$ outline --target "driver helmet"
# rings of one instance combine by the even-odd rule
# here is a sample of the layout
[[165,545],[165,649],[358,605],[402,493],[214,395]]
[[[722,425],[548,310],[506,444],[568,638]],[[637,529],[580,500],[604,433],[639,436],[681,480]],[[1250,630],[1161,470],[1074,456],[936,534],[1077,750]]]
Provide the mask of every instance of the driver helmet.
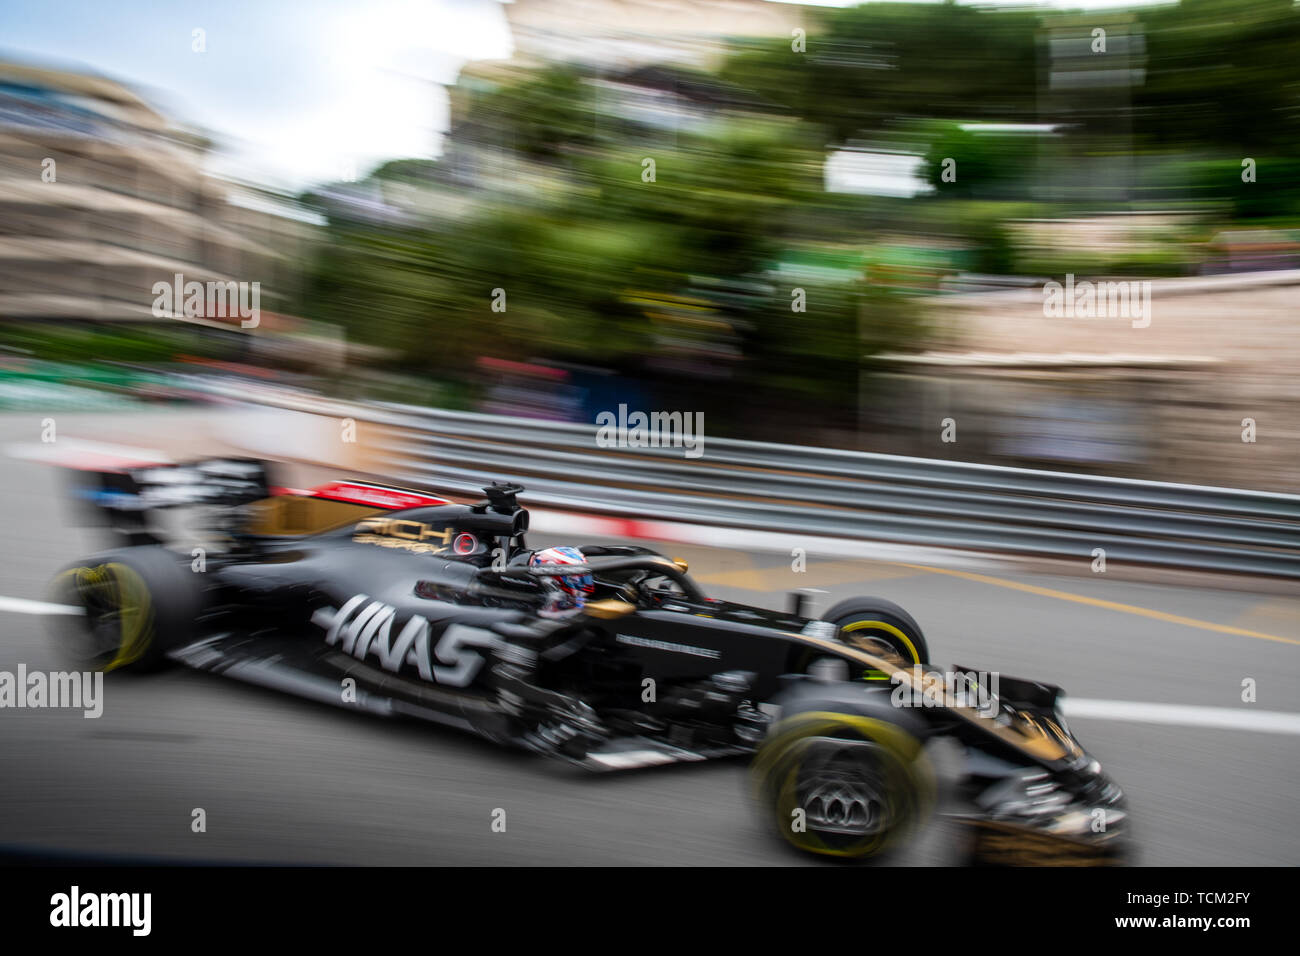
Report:
[[586,560],[581,551],[573,547],[562,546],[549,548],[535,553],[529,558],[529,567],[578,565],[582,568],[582,573],[569,575],[559,574],[545,574],[539,578],[546,597],[544,604],[539,613],[550,618],[579,613],[583,608],[587,598],[594,590],[593,577],[586,567]]

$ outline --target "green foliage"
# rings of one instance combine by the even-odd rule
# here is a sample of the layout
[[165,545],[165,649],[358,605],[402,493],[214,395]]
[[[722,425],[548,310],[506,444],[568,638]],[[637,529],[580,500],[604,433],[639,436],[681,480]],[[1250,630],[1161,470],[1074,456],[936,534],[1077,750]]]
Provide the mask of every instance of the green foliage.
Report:
[[[745,42],[712,77],[664,66],[650,70],[669,89],[703,92],[711,104],[680,124],[639,122],[618,101],[622,94],[576,65],[498,73],[459,88],[457,175],[492,156],[535,188],[502,192],[497,180],[464,186],[435,162],[394,159],[371,174],[370,185],[404,184],[443,193],[456,212],[418,226],[366,224],[333,209],[324,195],[306,198],[330,215],[329,238],[313,267],[306,313],[345,326],[351,339],[383,347],[407,373],[452,385],[468,381],[479,356],[581,362],[636,375],[668,399],[688,386],[656,361],[685,340],[739,353],[728,369],[753,395],[785,396],[829,413],[849,403],[871,354],[919,345],[920,303],[854,276],[803,281],[809,311],[792,314],[788,289],[768,271],[794,248],[884,250],[918,257],[919,288],[941,259],[976,272],[1175,274],[1194,268],[1196,256],[1180,243],[1114,258],[1066,249],[1062,263],[1015,250],[1006,227],[1011,219],[1126,209],[1128,202],[1173,203],[1229,218],[1275,221],[1300,214],[1300,87],[1294,54],[1300,47],[1300,14],[1290,0],[1185,0],[1177,5],[1135,10],[1131,29],[1144,37],[1143,81],[1117,97],[1105,91],[1051,87],[1047,76],[1053,20],[1034,10],[986,10],[959,4],[877,3],[835,10],[811,10],[806,52],[793,52],[789,38]],[[909,200],[825,193],[822,167],[828,149],[852,140],[921,153],[933,194]],[[1055,137],[962,130],[962,123],[1056,123]],[[1080,172],[1075,199],[1046,205],[1039,199],[1068,193],[1073,170]],[[1241,183],[1241,158],[1258,160],[1258,183]],[[1136,177],[1129,191],[1110,189],[1110,170]],[[957,160],[956,182],[941,181],[945,157]],[[505,292],[505,311],[491,308],[498,288]],[[702,293],[741,287],[745,294]]]
[[755,92],[789,112],[822,126],[833,141],[842,142],[868,131],[881,131],[908,117],[935,117],[979,120],[1034,115],[1037,96],[1037,68],[1035,42],[1038,13],[1017,11],[992,13],[953,4],[874,3],[857,7],[816,11],[804,54],[792,52],[788,39],[755,45],[727,63],[721,74],[727,80]]
[[1300,47],[1300,10],[1289,0],[1186,0],[1178,5],[1140,11],[1139,16],[1146,31],[1149,60],[1144,84],[1137,91],[1133,104],[1141,119],[1134,130],[1151,147],[1180,143],[1206,145],[1244,157],[1261,151],[1293,154],[1300,139],[1300,71],[1295,54]]
[[[1029,180],[1027,176],[1027,156],[1032,155],[1033,141],[1024,135],[998,134],[965,130],[958,123],[931,124],[930,146],[925,156],[924,168],[927,182],[943,198],[975,198],[1022,197]],[[950,181],[944,181],[945,160],[952,160]]]
[[1085,142],[1124,121],[1133,140],[1128,147],[1213,146],[1251,155],[1251,151],[1293,152],[1300,138],[1300,76],[1295,55],[1300,46],[1300,10],[1289,0],[1185,0],[1181,3],[1135,10],[1134,30],[1143,38],[1142,82],[1132,88],[1131,103],[1114,103],[1094,90],[1044,100],[1047,26],[1038,10],[984,10],[957,4],[875,3],[814,13],[805,53],[792,52],[788,39],[750,44],[724,65],[721,76],[775,104],[781,110],[822,127],[833,142],[892,131],[901,121],[929,118],[974,121],[1065,123]]
[[555,66],[475,97],[471,122],[482,131],[484,143],[509,149],[533,159],[554,159],[573,149],[589,146],[596,141],[595,102],[591,87],[578,69],[568,66]]
[[[754,386],[812,401],[836,403],[853,390],[864,347],[863,329],[910,322],[915,309],[865,309],[861,287],[814,289],[808,315],[790,313],[788,289],[724,299],[700,291],[712,284],[754,283],[788,242],[793,217],[821,197],[821,143],[797,122],[779,119],[719,120],[707,129],[665,137],[643,130],[605,139],[597,149],[585,133],[594,127],[581,97],[572,97],[572,74],[563,69],[542,76],[534,89],[515,86],[489,94],[495,121],[510,125],[496,133],[546,165],[556,161],[566,186],[512,204],[491,193],[481,197],[469,217],[416,230],[332,221],[329,241],[315,266],[310,308],[314,317],[343,324],[355,340],[388,347],[403,367],[445,380],[465,377],[479,356],[595,363],[650,380],[670,405],[672,393],[688,385],[652,371],[666,340],[741,344],[742,353],[733,373]],[[550,147],[537,141],[544,132],[531,121],[514,122],[525,101],[555,124]],[[491,309],[495,289],[505,292],[505,311]],[[560,96],[564,97],[546,110],[532,98]],[[653,180],[645,174],[647,157],[655,162]],[[686,303],[677,317],[672,303]]]
[[119,327],[105,324],[44,322],[37,324],[7,324],[0,328],[0,346],[42,360],[84,363],[89,359],[100,362],[122,362],[152,364],[168,362],[179,352],[211,356],[221,352],[221,343],[217,338],[186,327],[165,328],[156,326]]
[[1254,160],[1253,182],[1244,179],[1243,159],[1236,157],[1181,163],[1180,171],[1188,181],[1188,193],[1198,200],[1228,203],[1231,218],[1247,220],[1271,217],[1300,215],[1300,159],[1280,156],[1256,155],[1249,158]]

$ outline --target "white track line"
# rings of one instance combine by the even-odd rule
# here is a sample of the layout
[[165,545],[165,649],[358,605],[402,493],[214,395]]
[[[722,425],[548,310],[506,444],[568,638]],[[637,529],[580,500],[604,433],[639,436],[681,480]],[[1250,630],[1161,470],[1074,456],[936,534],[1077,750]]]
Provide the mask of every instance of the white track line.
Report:
[[57,604],[11,597],[0,596],[0,612],[6,611],[16,613],[43,615],[80,615],[84,613],[82,608],[75,606]]
[[1300,734],[1300,714],[1295,713],[1237,708],[1166,704],[1116,700],[1074,699],[1067,696],[1060,701],[1062,711],[1067,718],[1093,718],[1110,720],[1289,734]]

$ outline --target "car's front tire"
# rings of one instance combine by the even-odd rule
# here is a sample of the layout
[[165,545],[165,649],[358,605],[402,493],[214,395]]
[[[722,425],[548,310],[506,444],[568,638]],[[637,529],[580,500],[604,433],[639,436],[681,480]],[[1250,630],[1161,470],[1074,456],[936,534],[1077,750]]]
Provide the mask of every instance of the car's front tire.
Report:
[[878,653],[882,650],[897,657],[905,667],[929,663],[930,655],[929,648],[919,625],[903,608],[885,599],[869,597],[847,599],[831,607],[821,618],[838,626],[841,638],[865,650]]
[[801,851],[850,860],[862,860],[880,856],[902,845],[933,807],[934,775],[920,740],[895,723],[875,717],[811,710],[780,720],[756,752],[750,772],[761,811],[786,841]]

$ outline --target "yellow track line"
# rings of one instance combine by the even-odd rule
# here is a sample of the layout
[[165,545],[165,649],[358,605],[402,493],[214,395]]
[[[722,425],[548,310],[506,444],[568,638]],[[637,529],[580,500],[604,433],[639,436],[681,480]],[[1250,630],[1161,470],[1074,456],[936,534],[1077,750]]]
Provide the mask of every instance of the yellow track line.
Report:
[[1147,608],[1046,588],[988,575],[929,566],[899,563],[904,567],[952,576],[1038,595],[1141,616],[1170,623],[1223,633],[1295,645],[1300,645],[1300,640],[1194,619]]

